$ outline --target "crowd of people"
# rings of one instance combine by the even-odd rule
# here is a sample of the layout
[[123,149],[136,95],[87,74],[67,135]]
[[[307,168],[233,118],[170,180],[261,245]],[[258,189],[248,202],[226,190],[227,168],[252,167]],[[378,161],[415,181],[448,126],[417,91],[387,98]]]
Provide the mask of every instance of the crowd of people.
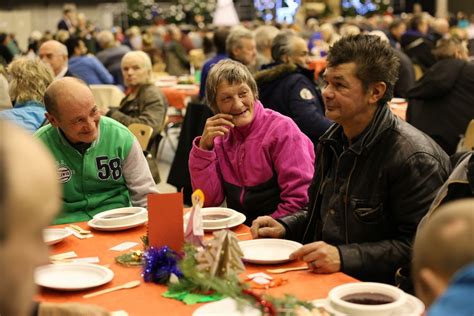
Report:
[[[0,263],[15,244],[15,231],[10,231],[11,223],[25,222],[24,230],[37,231],[47,225],[86,221],[99,212],[125,206],[147,206],[146,195],[158,192],[141,146],[127,127],[133,123],[145,123],[153,128],[152,138],[159,138],[166,120],[168,102],[158,86],[153,83],[153,71],[183,76],[201,68],[199,102],[208,105],[214,114],[206,121],[202,134],[194,139],[189,154],[189,168],[192,186],[205,193],[205,206],[225,205],[246,215],[253,238],[286,238],[305,244],[290,257],[304,261],[313,273],[343,272],[362,281],[373,281],[397,285],[418,295],[428,307],[428,315],[447,315],[460,308],[469,316],[474,310],[468,299],[474,293],[473,264],[474,199],[464,199],[474,196],[474,156],[471,151],[459,153],[456,145],[474,115],[474,65],[469,54],[468,43],[474,41],[474,25],[455,19],[433,18],[424,12],[395,18],[391,15],[325,20],[307,19],[305,27],[251,24],[192,31],[173,25],[157,24],[142,30],[134,26],[123,34],[119,29],[98,31],[72,10],[65,10],[56,33],[32,38],[25,56],[10,47],[18,47],[8,35],[0,33],[0,52],[5,69],[4,76],[0,73],[0,105],[10,107],[0,112],[0,170],[0,194],[0,227]],[[125,90],[125,96],[119,106],[98,108],[89,85],[113,84]],[[0,297],[0,313],[25,313],[16,304],[27,310],[32,288],[26,286]],[[35,164],[26,163],[22,174],[31,173],[30,183],[41,177],[45,191],[24,190],[29,182],[19,184],[12,175],[30,155],[35,155]],[[407,122],[395,115],[387,104],[395,97],[408,99]],[[31,283],[31,274],[17,275],[26,267],[4,264],[16,273],[11,286]],[[52,197],[41,214],[31,205],[42,193]],[[315,58],[324,58],[326,66],[320,74],[310,67]],[[198,63],[189,52],[199,48],[208,60]],[[24,195],[20,199],[17,186],[23,186]],[[7,128],[13,131],[7,138],[3,132]],[[40,244],[36,235],[31,240],[32,244]],[[19,140],[16,146],[12,145],[13,135]],[[38,215],[38,221],[27,220]]]

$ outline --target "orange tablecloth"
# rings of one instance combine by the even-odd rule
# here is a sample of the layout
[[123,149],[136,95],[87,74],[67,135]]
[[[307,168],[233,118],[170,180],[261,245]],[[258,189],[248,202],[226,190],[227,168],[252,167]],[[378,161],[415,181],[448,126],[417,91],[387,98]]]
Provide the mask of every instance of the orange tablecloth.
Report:
[[182,109],[186,107],[189,98],[195,96],[199,94],[199,85],[188,85],[181,87],[178,85],[176,86],[164,87],[160,87],[161,91],[163,92],[167,99],[169,103],[169,105],[174,107],[177,109]]
[[[87,299],[81,297],[85,294],[112,287],[134,280],[142,280],[140,268],[132,267],[125,267],[115,263],[114,257],[122,253],[108,249],[125,241],[138,241],[140,245],[132,249],[141,249],[140,237],[146,234],[146,226],[141,226],[130,230],[115,232],[104,232],[94,231],[94,238],[78,240],[75,236],[70,236],[58,244],[52,246],[51,253],[56,254],[75,250],[79,258],[83,257],[98,256],[102,265],[109,265],[115,276],[111,282],[100,287],[82,291],[72,292],[65,292],[46,289],[42,288],[37,298],[41,301],[54,302],[78,302],[99,305],[110,311],[125,310],[130,316],[157,315],[170,311],[172,315],[191,315],[201,304],[192,305],[188,306],[179,301],[162,297],[161,294],[167,290],[165,286],[144,282],[137,288],[122,290]],[[357,281],[342,273],[338,273],[326,275],[319,275],[306,271],[295,271],[279,275],[290,280],[286,285],[267,290],[271,295],[281,295],[288,293],[295,295],[300,298],[310,300],[326,297],[330,289],[340,284]],[[259,265],[246,265],[246,273],[263,272],[271,266]],[[238,234],[249,232],[249,228],[241,225],[233,230]],[[286,267],[302,265],[302,262],[293,262],[286,264],[276,265],[270,267]],[[251,238],[250,234],[238,237],[243,240]],[[77,224],[85,229],[89,229],[86,223]]]

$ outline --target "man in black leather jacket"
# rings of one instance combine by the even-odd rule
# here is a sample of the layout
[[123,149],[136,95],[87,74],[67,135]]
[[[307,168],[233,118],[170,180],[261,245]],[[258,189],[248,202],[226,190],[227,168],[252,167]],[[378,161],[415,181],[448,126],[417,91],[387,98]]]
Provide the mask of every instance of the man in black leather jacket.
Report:
[[410,262],[411,245],[418,223],[427,211],[438,189],[447,178],[450,171],[449,159],[442,149],[427,136],[393,115],[387,105],[393,94],[393,87],[397,78],[398,60],[389,45],[370,35],[356,35],[343,38],[334,44],[328,55],[328,67],[324,75],[326,83],[323,93],[326,109],[326,116],[336,122],[321,138],[317,149],[315,173],[309,192],[310,201],[306,209],[276,221],[268,217],[259,217],[254,221],[251,229],[253,237],[283,237],[300,241],[306,244],[290,256],[307,262],[310,269],[317,273],[329,273],[341,271],[361,280],[394,283],[396,270]]

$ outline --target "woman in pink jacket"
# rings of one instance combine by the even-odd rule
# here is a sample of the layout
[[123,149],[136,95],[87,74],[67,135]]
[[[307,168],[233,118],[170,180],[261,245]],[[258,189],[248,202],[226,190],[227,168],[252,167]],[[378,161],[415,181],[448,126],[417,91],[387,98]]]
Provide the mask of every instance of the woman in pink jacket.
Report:
[[211,68],[206,84],[206,94],[208,102],[216,115],[207,120],[202,136],[195,139],[190,154],[189,165],[193,189],[201,189],[205,195],[205,206],[219,206],[226,198],[227,206],[246,215],[247,219],[246,224],[250,224],[258,216],[269,215],[275,218],[287,215],[304,207],[308,201],[308,187],[313,176],[314,152],[313,144],[299,129],[291,119],[269,109],[265,109],[257,99],[258,93],[256,84],[249,70],[240,63],[228,59],[219,62]]

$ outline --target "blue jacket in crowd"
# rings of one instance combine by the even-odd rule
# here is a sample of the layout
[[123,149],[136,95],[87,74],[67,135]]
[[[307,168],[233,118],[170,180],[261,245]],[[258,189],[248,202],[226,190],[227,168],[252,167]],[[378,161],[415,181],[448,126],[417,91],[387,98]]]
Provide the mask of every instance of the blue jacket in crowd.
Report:
[[429,309],[427,315],[430,316],[444,316],[449,315],[464,316],[470,316],[474,315],[474,305],[473,301],[474,297],[474,263],[469,265],[457,273],[456,273],[451,281],[447,290],[443,294]]
[[94,56],[76,56],[70,58],[68,66],[70,71],[77,77],[83,80],[88,84],[114,84],[114,79],[113,77],[99,60]]
[[31,132],[35,132],[42,125],[45,120],[45,114],[46,110],[43,104],[37,101],[27,101],[22,103],[16,103],[14,108],[0,111],[0,119],[8,120],[22,127]]

